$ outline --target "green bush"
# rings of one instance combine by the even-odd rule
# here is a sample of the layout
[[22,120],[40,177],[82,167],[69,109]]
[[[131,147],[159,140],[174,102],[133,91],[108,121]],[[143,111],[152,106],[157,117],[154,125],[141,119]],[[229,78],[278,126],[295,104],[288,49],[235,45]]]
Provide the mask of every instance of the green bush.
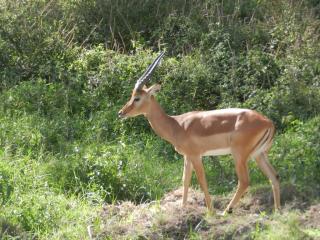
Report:
[[167,177],[177,170],[179,173],[182,168],[175,169],[178,163],[177,162],[169,161],[172,156],[168,155],[169,159],[165,159],[156,151],[161,151],[157,146],[161,146],[158,140],[155,140],[149,137],[143,137],[143,141],[140,140],[129,145],[125,142],[120,141],[108,146],[104,144],[85,145],[81,144],[75,145],[73,151],[64,157],[59,157],[51,158],[47,164],[46,171],[50,177],[49,184],[57,188],[61,188],[70,193],[89,194],[98,194],[99,198],[109,202],[117,200],[131,200],[139,202],[156,198],[161,196],[165,190],[171,189],[180,184],[180,177],[176,178]]
[[5,205],[9,200],[14,190],[14,183],[12,178],[13,174],[12,169],[9,167],[3,162],[1,162],[0,169],[0,199],[1,205]]

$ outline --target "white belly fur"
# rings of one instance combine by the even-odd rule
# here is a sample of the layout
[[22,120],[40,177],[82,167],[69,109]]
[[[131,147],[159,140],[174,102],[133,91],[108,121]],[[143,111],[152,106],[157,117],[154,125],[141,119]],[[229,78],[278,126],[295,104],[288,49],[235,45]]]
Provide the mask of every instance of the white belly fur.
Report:
[[210,150],[204,153],[202,156],[215,156],[224,155],[231,154],[231,149],[229,148],[222,148],[224,149],[220,149]]

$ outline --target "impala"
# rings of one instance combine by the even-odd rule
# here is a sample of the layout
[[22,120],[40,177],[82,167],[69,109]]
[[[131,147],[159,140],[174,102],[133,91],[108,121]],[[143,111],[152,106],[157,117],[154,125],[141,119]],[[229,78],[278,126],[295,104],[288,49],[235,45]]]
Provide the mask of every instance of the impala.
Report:
[[204,192],[206,205],[209,210],[212,210],[212,206],[203,165],[202,160],[202,156],[231,154],[234,159],[235,168],[238,179],[238,186],[235,194],[223,213],[223,214],[230,213],[247,189],[249,184],[248,163],[248,159],[254,158],[258,166],[271,182],[273,191],[274,205],[276,210],[280,208],[280,194],[279,179],[278,175],[268,160],[267,153],[271,146],[275,130],[273,123],[269,119],[253,110],[236,108],[206,111],[194,111],[175,116],[171,116],[167,115],[156,100],[154,96],[160,89],[160,85],[156,84],[148,88],[145,85],[149,80],[153,72],[165,53],[161,53],[147,69],[143,75],[137,80],[130,99],[123,107],[118,114],[120,118],[133,117],[142,114],[147,118],[152,128],[159,136],[172,144],[177,152],[184,156],[183,189],[183,195],[182,204],[184,207],[187,203],[188,190],[190,183],[193,169],[195,170],[198,181],[203,192]]

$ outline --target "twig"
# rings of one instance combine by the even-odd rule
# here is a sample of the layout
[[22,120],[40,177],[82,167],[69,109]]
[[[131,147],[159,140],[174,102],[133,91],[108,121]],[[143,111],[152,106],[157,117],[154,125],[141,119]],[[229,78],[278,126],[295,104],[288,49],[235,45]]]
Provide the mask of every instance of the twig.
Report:
[[197,232],[199,231],[201,226],[204,221],[204,219],[202,219],[197,225],[194,230]]
[[93,238],[91,229],[92,225],[88,225],[87,228],[88,233],[89,237],[90,240],[94,239]]
[[83,47],[83,46],[89,39],[94,32],[97,28],[99,26],[100,26],[103,20],[103,19],[102,17],[98,24],[95,25],[90,32],[86,38],[81,44],[80,46]]

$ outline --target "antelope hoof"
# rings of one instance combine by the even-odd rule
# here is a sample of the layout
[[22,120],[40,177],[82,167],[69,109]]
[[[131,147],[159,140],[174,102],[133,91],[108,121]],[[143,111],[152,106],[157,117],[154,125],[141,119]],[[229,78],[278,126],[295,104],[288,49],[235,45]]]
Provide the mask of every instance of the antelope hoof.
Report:
[[216,213],[216,211],[212,208],[208,209],[209,216],[210,215],[215,215]]
[[222,213],[222,216],[227,216],[225,215],[232,214],[233,213],[233,209],[231,208],[227,209]]
[[274,211],[275,214],[280,214],[281,215],[283,213],[281,209],[282,208],[275,208]]

